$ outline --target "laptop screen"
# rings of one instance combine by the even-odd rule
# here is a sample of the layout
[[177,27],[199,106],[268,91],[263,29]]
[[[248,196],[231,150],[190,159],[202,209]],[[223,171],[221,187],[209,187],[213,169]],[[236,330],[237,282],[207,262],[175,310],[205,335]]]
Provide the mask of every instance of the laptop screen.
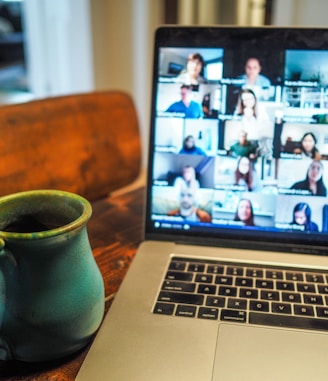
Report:
[[240,246],[246,243],[263,248],[263,244],[299,251],[303,247],[315,252],[326,245],[328,233],[328,30],[318,29],[207,27],[162,27],[156,32],[149,166],[147,219],[146,228],[148,235],[173,238],[182,241],[203,243],[224,241]]

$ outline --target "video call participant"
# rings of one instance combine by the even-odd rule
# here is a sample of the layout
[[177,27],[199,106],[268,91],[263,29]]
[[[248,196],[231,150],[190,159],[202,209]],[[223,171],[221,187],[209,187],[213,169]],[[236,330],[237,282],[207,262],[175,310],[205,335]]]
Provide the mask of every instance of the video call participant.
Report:
[[327,196],[327,190],[322,178],[323,172],[323,166],[322,161],[314,160],[310,165],[307,171],[307,174],[305,179],[296,183],[292,185],[291,189],[300,190],[304,190],[308,191],[311,195],[318,196]]
[[230,154],[231,154],[236,157],[246,157],[252,160],[256,158],[256,147],[252,142],[247,139],[247,135],[246,131],[242,130],[239,134],[239,138],[238,142],[237,142],[230,147]]
[[256,173],[249,158],[245,157],[240,157],[237,163],[237,167],[235,171],[235,185],[239,185],[244,187],[246,191],[252,191],[256,190],[259,186],[259,184]]
[[269,100],[274,94],[274,90],[271,86],[271,82],[269,78],[261,74],[262,68],[261,64],[259,59],[255,57],[251,57],[246,60],[245,66],[245,74],[240,75],[237,79],[243,79],[245,83],[241,86],[244,88],[252,89],[256,95],[259,100]]
[[177,216],[181,217],[187,221],[194,222],[211,222],[211,218],[210,214],[205,211],[198,208],[197,205],[197,196],[195,188],[182,188],[180,194],[180,206],[178,209],[172,210],[167,213],[168,216]]
[[242,75],[237,78],[244,79],[245,79],[245,85],[248,86],[252,86],[267,87],[271,86],[271,81],[265,76],[261,74],[262,67],[259,59],[255,57],[252,57],[248,58],[245,64],[245,74]]
[[205,82],[204,78],[202,77],[200,73],[201,73],[204,66],[204,60],[202,55],[198,53],[189,54],[186,65],[186,69],[182,71],[180,75],[177,77],[177,81],[187,85],[197,85]]
[[188,85],[181,85],[180,90],[181,100],[173,103],[167,108],[166,112],[179,113],[184,114],[185,118],[189,118],[196,119],[203,117],[203,112],[201,104],[196,102],[192,98],[192,87]]
[[320,160],[321,156],[319,151],[316,146],[317,140],[315,136],[312,132],[308,132],[303,135],[303,136],[301,140],[301,147],[294,150],[294,153],[300,153],[306,157],[312,158],[312,159],[316,160]]
[[240,199],[237,208],[236,213],[234,219],[234,221],[242,222],[245,226],[255,226],[254,220],[254,216],[253,207],[251,201],[247,199]]
[[273,124],[270,122],[269,117],[266,111],[262,105],[258,102],[255,93],[250,89],[242,89],[239,93],[237,104],[235,109],[234,114],[241,117],[242,127],[247,133],[250,140],[259,140],[270,133],[268,131],[269,126],[272,124],[272,131],[273,129]]
[[257,101],[255,93],[250,89],[242,89],[239,93],[239,95],[237,103],[235,110],[235,114],[246,118],[252,118],[256,119],[258,115],[257,108]]
[[183,167],[182,172],[182,176],[177,177],[174,182],[173,186],[180,189],[185,188],[190,188],[197,189],[200,187],[199,182],[196,178],[196,173],[195,168],[189,165],[187,165]]
[[179,154],[186,154],[199,155],[206,156],[206,154],[200,147],[196,146],[195,139],[192,135],[188,135],[184,140],[182,149],[179,152]]
[[318,231],[318,225],[312,221],[311,220],[311,210],[310,206],[306,203],[299,203],[295,205],[293,212],[293,219],[292,224],[295,225],[299,225],[304,227],[304,231]]

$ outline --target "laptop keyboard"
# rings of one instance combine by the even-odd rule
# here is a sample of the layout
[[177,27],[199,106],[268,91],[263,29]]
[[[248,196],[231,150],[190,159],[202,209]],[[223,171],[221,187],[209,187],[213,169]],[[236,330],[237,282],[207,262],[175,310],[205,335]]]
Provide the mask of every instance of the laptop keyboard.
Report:
[[328,330],[328,272],[318,271],[306,271],[302,269],[286,267],[257,266],[252,264],[198,260],[176,257],[172,258],[156,302],[153,312],[157,314],[231,322],[306,329],[323,330]]

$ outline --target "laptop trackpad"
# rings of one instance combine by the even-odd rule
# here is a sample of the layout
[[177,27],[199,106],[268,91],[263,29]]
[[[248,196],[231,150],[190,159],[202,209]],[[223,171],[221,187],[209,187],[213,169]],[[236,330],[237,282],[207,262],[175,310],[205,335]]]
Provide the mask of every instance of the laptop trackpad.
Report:
[[240,380],[249,381],[289,381],[293,380],[302,381],[325,379],[327,375],[328,345],[328,335],[320,333],[305,332],[257,327],[241,326],[221,324],[219,329],[215,361],[213,377],[212,381],[221,381],[225,380],[234,381]]

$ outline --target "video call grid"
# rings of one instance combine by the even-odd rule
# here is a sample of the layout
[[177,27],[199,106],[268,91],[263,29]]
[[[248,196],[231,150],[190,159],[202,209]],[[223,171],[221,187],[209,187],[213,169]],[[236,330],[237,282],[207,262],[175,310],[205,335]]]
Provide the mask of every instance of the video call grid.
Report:
[[[300,55],[303,63],[314,56],[321,62],[328,62],[328,54],[324,51],[285,51],[279,53],[280,63],[277,70],[266,70],[262,65],[263,57],[252,55],[245,59],[244,68],[245,73],[231,71],[232,56],[223,49],[198,49],[196,53],[184,48],[162,48],[158,80],[156,115],[153,190],[154,204],[154,219],[161,218],[182,221],[187,220],[178,215],[173,215],[159,202],[160,207],[156,209],[156,196],[160,200],[164,186],[165,198],[173,204],[178,203],[181,195],[176,186],[184,168],[188,166],[194,168],[197,180],[197,204],[207,210],[209,217],[205,222],[213,224],[249,226],[240,221],[235,221],[233,210],[241,199],[251,201],[254,214],[254,226],[271,227],[275,229],[326,231],[326,204],[327,162],[328,154],[326,120],[328,101],[324,72],[317,74],[314,68],[299,69]],[[311,211],[312,226],[304,227],[294,222],[292,205],[301,205]],[[305,182],[311,167],[319,162],[322,175],[322,184],[314,189],[307,189]],[[196,83],[187,78],[188,57],[192,55],[201,57],[201,69]],[[247,85],[247,65],[260,66],[260,84]],[[192,107],[189,114],[178,106],[182,96],[189,96]],[[252,171],[251,181],[243,176],[237,181],[236,173],[239,165]],[[242,107],[242,93],[248,102],[257,104],[254,115],[245,114],[249,111]],[[302,139],[310,140],[314,140],[315,153],[307,154],[302,146]],[[188,137],[196,146],[197,150],[192,153],[185,149],[184,142]],[[192,223],[203,222],[197,215]],[[244,148],[245,138],[249,144]]]

